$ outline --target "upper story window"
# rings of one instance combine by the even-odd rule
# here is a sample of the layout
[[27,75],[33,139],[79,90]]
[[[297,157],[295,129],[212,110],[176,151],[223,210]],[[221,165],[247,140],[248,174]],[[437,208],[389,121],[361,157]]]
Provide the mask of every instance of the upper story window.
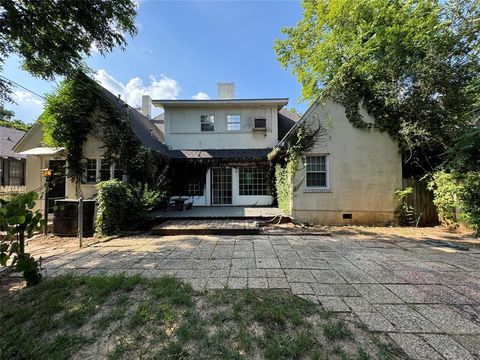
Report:
[[236,114],[231,114],[227,115],[227,131],[240,131],[241,129],[241,119],[240,115]]
[[207,131],[214,131],[214,115],[201,115],[201,130],[202,132]]
[[313,156],[306,156],[306,188],[321,188],[328,189],[328,166],[327,155],[317,155]]

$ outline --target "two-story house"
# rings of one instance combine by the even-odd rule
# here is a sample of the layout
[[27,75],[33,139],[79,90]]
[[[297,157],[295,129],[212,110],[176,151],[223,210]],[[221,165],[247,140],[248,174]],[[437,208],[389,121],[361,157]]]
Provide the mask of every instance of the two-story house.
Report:
[[[218,98],[214,100],[158,100],[144,95],[140,112],[130,107],[106,90],[106,94],[128,111],[133,132],[142,144],[169,159],[172,195],[191,198],[195,206],[269,206],[274,200],[272,194],[274,179],[270,162],[267,156],[274,147],[281,147],[300,129],[319,122],[325,131],[308,152],[299,155],[297,168],[288,184],[290,191],[289,212],[297,221],[327,224],[374,224],[394,221],[395,207],[394,191],[402,186],[402,172],[401,157],[397,142],[388,135],[374,128],[362,129],[354,127],[347,119],[343,105],[331,100],[314,102],[301,119],[285,110],[287,98],[235,99],[233,84],[219,84]],[[48,167],[56,169],[55,190],[50,195],[69,198],[75,197],[75,189],[71,181],[64,176],[66,164],[61,155],[61,149],[44,147],[42,126],[37,122],[14,147],[15,152],[26,155],[26,190],[40,190],[45,182],[40,170]],[[122,169],[103,160],[103,144],[92,134],[84,145],[84,156],[86,163],[86,182],[80,186],[86,198],[95,196],[97,182],[114,178],[123,179]],[[152,119],[152,107],[161,107],[165,111]],[[362,107],[364,121],[375,121]]]
[[174,195],[193,197],[194,206],[227,205],[242,206],[271,205],[273,201],[269,179],[269,165],[267,159],[268,154],[281,138],[295,123],[287,111],[279,112],[289,101],[285,98],[245,99],[234,99],[234,83],[220,83],[218,87],[218,100],[159,100],[144,96],[142,100],[142,112],[150,118],[152,105],[164,108],[164,143],[170,149],[169,156],[174,159],[195,161],[203,159],[210,160],[211,166],[204,175],[204,179],[189,184],[188,188]]

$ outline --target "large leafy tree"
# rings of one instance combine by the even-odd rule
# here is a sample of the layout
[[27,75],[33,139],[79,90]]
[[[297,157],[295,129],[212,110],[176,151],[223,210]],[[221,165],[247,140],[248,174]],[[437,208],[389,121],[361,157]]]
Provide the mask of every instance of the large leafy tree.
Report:
[[446,2],[430,0],[309,0],[303,2],[304,13],[303,18],[296,26],[282,29],[287,38],[276,41],[275,48],[279,61],[286,67],[290,67],[302,85],[302,98],[312,101],[318,97],[332,97],[345,105],[347,116],[354,126],[367,128],[372,126],[364,122],[359,112],[359,106],[361,102],[376,119],[375,125],[399,140],[405,155],[406,169],[422,172],[430,170],[442,160],[441,156],[461,133],[473,125],[478,109],[480,89],[480,49],[479,45],[480,29],[480,3],[476,0],[451,0]]
[[[136,13],[136,4],[131,0],[84,0],[80,1],[64,0],[1,0],[0,5],[0,72],[2,69],[3,61],[9,54],[16,53],[21,59],[23,68],[35,76],[46,79],[51,79],[57,75],[66,76],[79,67],[84,56],[89,56],[94,50],[104,54],[109,52],[116,46],[124,47],[126,43],[126,36],[135,34],[137,30],[134,21]],[[9,94],[10,84],[4,79],[0,77],[0,101],[10,100]]]

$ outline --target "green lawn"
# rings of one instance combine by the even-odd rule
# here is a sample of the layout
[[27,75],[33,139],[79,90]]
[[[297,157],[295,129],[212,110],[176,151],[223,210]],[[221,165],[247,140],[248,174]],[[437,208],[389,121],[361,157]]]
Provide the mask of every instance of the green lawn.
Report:
[[35,287],[0,294],[0,322],[1,326],[0,359],[60,359],[75,358],[138,359],[352,359],[386,359],[403,358],[402,354],[386,340],[385,336],[371,334],[352,318],[335,316],[315,304],[284,291],[261,290],[219,290],[200,293],[193,291],[189,285],[170,277],[153,280],[136,277],[85,277],[64,276],[44,281]]

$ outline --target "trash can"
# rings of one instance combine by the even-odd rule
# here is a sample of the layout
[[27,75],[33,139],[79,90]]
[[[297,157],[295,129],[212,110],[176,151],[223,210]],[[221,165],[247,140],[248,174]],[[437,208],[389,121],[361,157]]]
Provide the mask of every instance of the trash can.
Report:
[[[53,223],[53,234],[61,236],[78,236],[78,200],[74,199],[62,199],[60,200],[55,200],[54,216]],[[83,237],[91,237],[94,233],[95,200],[83,200]]]

